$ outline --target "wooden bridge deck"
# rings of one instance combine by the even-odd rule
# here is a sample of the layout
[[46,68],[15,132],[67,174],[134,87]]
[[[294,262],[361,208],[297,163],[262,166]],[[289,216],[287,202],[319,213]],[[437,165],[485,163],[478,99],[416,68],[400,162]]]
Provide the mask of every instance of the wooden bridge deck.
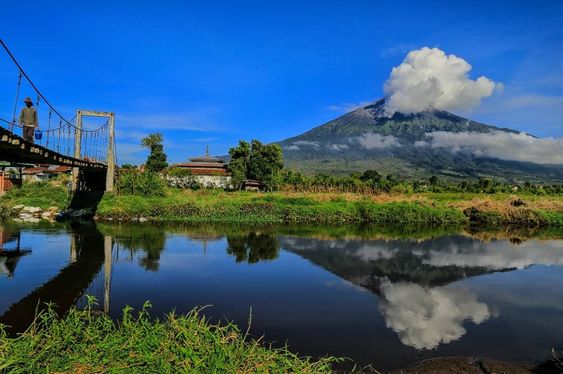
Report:
[[47,164],[60,165],[92,169],[106,169],[107,165],[101,163],[77,159],[58,153],[43,146],[22,140],[23,138],[14,134],[8,130],[0,127],[0,160],[11,162],[37,164]]

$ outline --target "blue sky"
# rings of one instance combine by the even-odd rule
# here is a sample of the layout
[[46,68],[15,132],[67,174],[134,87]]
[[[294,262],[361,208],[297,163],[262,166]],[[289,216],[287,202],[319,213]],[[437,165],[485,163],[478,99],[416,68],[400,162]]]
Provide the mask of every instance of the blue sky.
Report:
[[[436,47],[465,59],[473,66],[471,77],[483,75],[504,85],[504,92],[485,100],[480,107],[459,114],[490,124],[525,131],[541,137],[563,137],[563,1],[486,1],[482,2],[430,1],[130,1],[1,1],[1,36],[48,99],[70,119],[77,108],[116,112],[116,119],[119,162],[142,163],[147,153],[139,148],[139,139],[150,132],[163,132],[165,139],[165,149],[173,163],[201,153],[208,144],[213,154],[225,154],[238,140],[257,138],[267,143],[296,135],[344,113],[347,109],[383,97],[383,85],[393,67],[400,64],[408,51],[426,46]],[[17,75],[2,52],[0,56],[0,115],[11,117]]]

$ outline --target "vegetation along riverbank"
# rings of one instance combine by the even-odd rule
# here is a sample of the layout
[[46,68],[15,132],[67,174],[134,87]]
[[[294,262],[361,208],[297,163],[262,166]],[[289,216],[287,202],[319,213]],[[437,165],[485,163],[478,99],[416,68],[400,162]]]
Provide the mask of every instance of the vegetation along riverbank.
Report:
[[17,338],[8,337],[0,326],[0,372],[21,373],[50,372],[95,373],[110,372],[147,373],[208,372],[227,373],[274,372],[325,373],[332,372],[331,366],[338,359],[326,358],[315,361],[299,357],[285,349],[276,349],[266,346],[259,340],[253,339],[232,324],[212,324],[195,310],[185,315],[176,316],[172,313],[159,320],[149,318],[147,303],[145,308],[137,313],[128,308],[124,308],[123,317],[115,324],[108,315],[93,311],[91,299],[90,306],[83,310],[73,309],[61,320],[52,307],[41,312],[30,329]]
[[[241,191],[226,191],[215,189],[184,190],[164,187],[158,196],[145,196],[138,194],[106,194],[91,213],[97,220],[146,221],[222,222],[239,223],[360,223],[364,222],[383,223],[475,224],[482,225],[513,225],[526,227],[563,226],[563,196],[557,194],[541,196],[529,193],[501,193],[488,194],[469,192],[371,193],[333,192],[273,192],[257,193]],[[27,185],[20,189],[15,189],[0,197],[0,211],[3,216],[18,217],[23,206],[40,208],[44,210],[55,207],[62,211],[69,203],[68,195],[63,187],[42,183]]]

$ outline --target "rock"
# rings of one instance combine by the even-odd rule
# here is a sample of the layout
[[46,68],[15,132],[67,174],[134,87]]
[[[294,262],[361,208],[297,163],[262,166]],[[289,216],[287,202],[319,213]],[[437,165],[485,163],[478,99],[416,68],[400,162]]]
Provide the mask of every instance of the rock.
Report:
[[61,212],[60,211],[58,207],[52,206],[47,209],[47,211],[51,212],[54,215],[56,215]]
[[41,214],[41,218],[47,220],[53,220],[55,215],[53,212],[46,211],[48,212],[44,212]]
[[18,210],[18,211],[24,208],[24,205],[22,204],[17,204],[19,205],[14,205],[16,206],[12,207],[12,210]]
[[25,213],[21,213],[19,217],[23,222],[28,222],[35,223],[40,222],[40,219],[30,214]]
[[37,214],[42,212],[42,209],[38,207],[25,206],[21,211],[22,212],[32,214]]
[[147,222],[148,220],[148,219],[144,217],[140,217],[142,218],[139,218],[139,222],[144,223],[142,222]]

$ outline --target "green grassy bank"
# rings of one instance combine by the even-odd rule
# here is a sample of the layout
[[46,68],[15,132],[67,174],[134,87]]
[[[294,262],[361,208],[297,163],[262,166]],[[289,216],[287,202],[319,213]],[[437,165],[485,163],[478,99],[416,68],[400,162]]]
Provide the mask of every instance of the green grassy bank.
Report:
[[555,226],[563,226],[563,198],[559,196],[538,197],[528,196],[440,193],[383,195],[300,193],[283,193],[279,192],[265,193],[227,192],[216,190],[184,191],[180,190],[167,190],[165,197],[123,196],[105,195],[98,207],[97,217],[102,220],[110,219],[127,220],[142,218],[167,221],[251,223],[356,223],[369,222],[374,223],[443,224],[516,225],[528,227]]
[[357,222],[408,222],[447,223],[464,222],[466,218],[461,210],[434,206],[419,202],[398,201],[385,203],[376,203],[364,197],[352,200],[342,196],[325,197],[307,193],[297,194],[230,192],[203,190],[199,191],[187,191],[171,190],[163,197],[120,196],[106,195],[98,206],[97,217],[103,220],[108,218],[128,220],[141,217],[150,219],[170,221],[250,223],[274,223],[297,222],[322,223]]
[[[242,223],[259,224],[282,223],[317,223],[338,224],[342,223],[439,224],[453,224],[462,225],[471,224],[492,226],[511,225],[526,227],[563,227],[563,195],[538,196],[529,194],[496,194],[443,192],[439,193],[385,194],[285,192],[258,193],[244,192],[227,192],[220,190],[190,190],[166,189],[163,196],[146,196],[106,194],[97,206],[96,218],[100,220],[121,220],[126,221],[144,219],[159,221],[174,221],[212,223]],[[43,208],[54,206],[61,208],[68,204],[68,194],[64,188],[41,183],[27,185],[20,189],[15,189],[0,197],[0,215],[9,215],[11,207],[18,205],[35,206]]]
[[69,192],[65,187],[47,182],[39,182],[37,183],[26,183],[20,188],[14,188],[7,192],[2,196],[0,196],[0,212],[16,205],[21,205],[37,207],[44,209],[52,207],[56,207],[61,210],[69,203]]
[[148,373],[284,373],[292,372],[307,373],[328,373],[336,359],[328,358],[317,361],[299,357],[285,349],[276,349],[268,347],[258,340],[252,339],[232,324],[221,325],[211,324],[195,310],[185,315],[170,314],[161,320],[152,320],[145,309],[134,315],[130,308],[125,308],[122,319],[115,324],[107,315],[95,312],[89,307],[82,311],[73,309],[61,320],[51,308],[42,312],[28,331],[16,338],[10,338],[0,327],[0,372],[19,373],[105,373],[109,372]]

